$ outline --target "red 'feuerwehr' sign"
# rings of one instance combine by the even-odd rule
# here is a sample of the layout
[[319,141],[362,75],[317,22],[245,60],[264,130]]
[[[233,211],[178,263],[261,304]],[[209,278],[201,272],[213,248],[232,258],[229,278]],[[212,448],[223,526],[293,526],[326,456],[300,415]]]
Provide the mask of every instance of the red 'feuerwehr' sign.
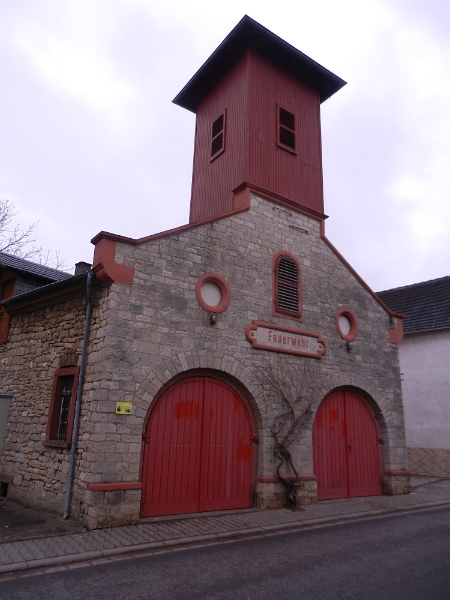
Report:
[[326,350],[326,344],[319,333],[305,331],[292,328],[287,328],[277,325],[258,321],[254,321],[246,329],[246,338],[251,343],[253,348],[284,353],[306,356],[320,359]]

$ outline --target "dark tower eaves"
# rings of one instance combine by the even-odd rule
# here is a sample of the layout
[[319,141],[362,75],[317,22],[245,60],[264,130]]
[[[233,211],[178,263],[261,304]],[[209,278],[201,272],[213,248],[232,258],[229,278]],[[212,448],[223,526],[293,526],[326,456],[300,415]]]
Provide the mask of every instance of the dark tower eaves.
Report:
[[195,113],[198,105],[202,99],[249,48],[253,50],[292,75],[319,90],[321,104],[347,83],[246,15],[230,33],[173,100],[175,104]]

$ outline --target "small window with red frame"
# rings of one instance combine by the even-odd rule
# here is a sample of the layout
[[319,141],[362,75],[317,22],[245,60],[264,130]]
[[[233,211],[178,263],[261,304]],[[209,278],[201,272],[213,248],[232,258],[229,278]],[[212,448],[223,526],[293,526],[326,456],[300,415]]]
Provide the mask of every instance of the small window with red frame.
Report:
[[58,447],[70,447],[72,436],[73,425],[78,382],[79,367],[68,367],[57,370],[54,377],[52,391],[46,435],[44,445]]

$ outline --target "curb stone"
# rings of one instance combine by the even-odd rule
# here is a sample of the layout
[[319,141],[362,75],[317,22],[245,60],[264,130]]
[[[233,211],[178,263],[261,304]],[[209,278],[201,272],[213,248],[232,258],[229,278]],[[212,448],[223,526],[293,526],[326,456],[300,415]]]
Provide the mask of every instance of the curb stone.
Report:
[[359,520],[391,515],[437,508],[450,505],[450,499],[425,503],[371,510],[352,513],[307,519],[300,521],[294,521],[230,531],[225,531],[195,536],[189,536],[158,541],[146,542],[108,548],[100,550],[92,550],[58,556],[21,561],[0,565],[0,575],[9,575],[56,567],[69,568],[68,565],[78,566],[89,565],[116,559],[125,558],[133,554],[145,554],[150,552],[169,551],[202,545],[206,543],[222,543],[226,541],[236,541],[247,538],[254,538],[286,533],[311,528],[348,522],[354,520]]

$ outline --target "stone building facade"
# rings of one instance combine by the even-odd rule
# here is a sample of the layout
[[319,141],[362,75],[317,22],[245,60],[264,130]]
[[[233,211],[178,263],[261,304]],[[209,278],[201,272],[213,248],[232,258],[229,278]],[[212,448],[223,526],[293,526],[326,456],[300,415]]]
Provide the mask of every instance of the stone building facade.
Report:
[[0,345],[1,391],[7,393],[11,399],[0,467],[0,476],[8,486],[8,496],[24,503],[57,511],[61,510],[68,472],[68,449],[44,446],[49,412],[49,401],[52,395],[52,384],[56,370],[64,364],[78,364],[81,352],[85,314],[86,274],[66,280],[64,285],[58,283],[12,298],[9,302],[8,313],[11,320],[7,342]]
[[[324,213],[246,181],[231,190],[231,206],[218,205],[189,225],[137,240],[103,232],[94,237],[92,313],[89,319],[82,392],[74,394],[81,361],[86,313],[86,274],[4,302],[11,319],[8,340],[0,348],[1,390],[12,398],[0,472],[8,478],[8,495],[21,501],[61,509],[68,477],[75,394],[81,397],[70,512],[91,528],[136,522],[140,516],[254,506],[265,508],[314,502],[319,498],[408,492],[409,486],[397,345],[401,338],[401,318],[378,299],[324,236]],[[293,58],[306,58],[246,16],[224,43],[249,41],[251,51],[258,53],[260,35],[272,53],[294,52]],[[63,413],[65,389],[70,387],[63,436],[55,407]],[[231,107],[226,114],[231,140]],[[217,147],[217,127],[213,131],[213,149]],[[325,88],[320,84],[317,105]],[[317,85],[308,79],[307,90]]]

